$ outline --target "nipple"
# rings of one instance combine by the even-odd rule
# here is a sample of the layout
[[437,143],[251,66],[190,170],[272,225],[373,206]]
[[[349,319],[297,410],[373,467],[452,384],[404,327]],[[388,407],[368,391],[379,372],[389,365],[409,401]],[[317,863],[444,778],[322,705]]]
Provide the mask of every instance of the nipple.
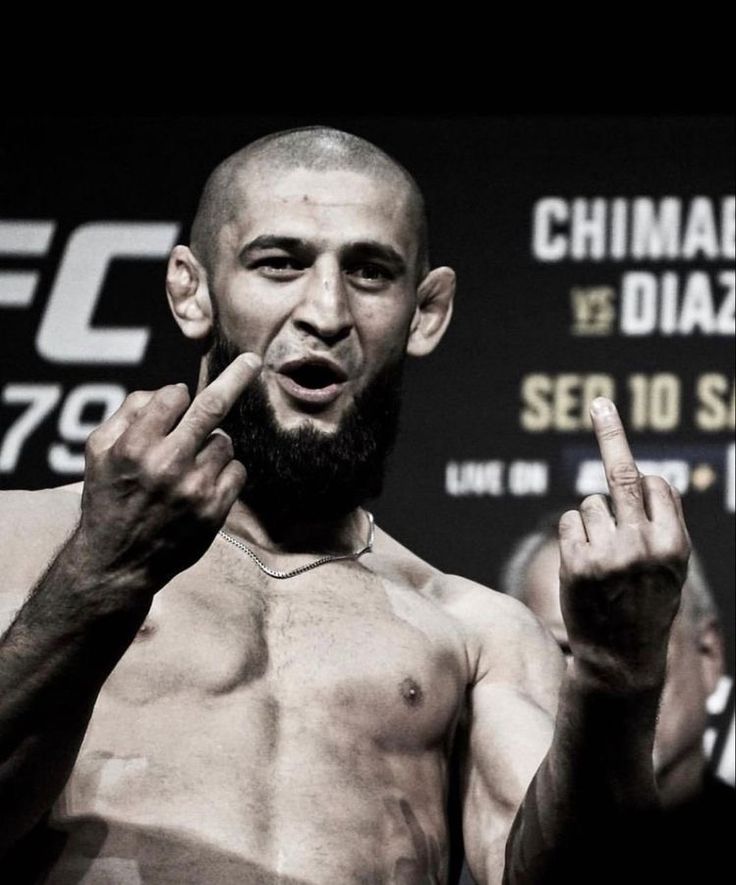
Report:
[[138,641],[150,638],[157,628],[150,619],[146,619],[136,633],[135,640]]
[[423,700],[423,693],[419,684],[412,677],[406,677],[401,683],[399,687],[400,693],[407,704],[412,707],[419,706]]

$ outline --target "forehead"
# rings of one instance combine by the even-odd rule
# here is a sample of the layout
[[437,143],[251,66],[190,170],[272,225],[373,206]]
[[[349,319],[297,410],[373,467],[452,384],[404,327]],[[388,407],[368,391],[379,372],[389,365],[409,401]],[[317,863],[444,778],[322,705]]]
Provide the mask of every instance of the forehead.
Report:
[[276,169],[257,165],[239,171],[232,187],[230,220],[225,223],[221,231],[221,243],[235,246],[260,235],[279,235],[301,238],[320,243],[326,248],[339,247],[342,243],[366,240],[384,242],[396,249],[410,261],[414,256],[416,235],[411,221],[408,186],[397,176],[389,179],[351,170],[316,170],[304,168]]

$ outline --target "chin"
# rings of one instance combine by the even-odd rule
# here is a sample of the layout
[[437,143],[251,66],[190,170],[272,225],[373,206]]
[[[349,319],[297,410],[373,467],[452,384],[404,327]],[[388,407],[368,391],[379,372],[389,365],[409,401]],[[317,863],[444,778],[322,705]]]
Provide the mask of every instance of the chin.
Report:
[[319,407],[310,407],[306,404],[296,407],[279,396],[276,403],[273,397],[269,397],[269,403],[272,409],[276,425],[282,432],[292,432],[310,428],[322,433],[327,436],[335,434],[338,430],[343,420],[347,405],[341,402],[332,404],[329,408]]

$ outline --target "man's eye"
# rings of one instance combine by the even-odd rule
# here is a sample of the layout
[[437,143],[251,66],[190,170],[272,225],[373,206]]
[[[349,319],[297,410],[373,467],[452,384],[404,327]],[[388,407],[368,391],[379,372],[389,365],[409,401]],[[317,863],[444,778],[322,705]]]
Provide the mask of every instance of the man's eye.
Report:
[[393,275],[385,268],[380,265],[369,263],[348,267],[347,272],[359,281],[369,283],[383,283],[388,282],[393,279]]
[[287,256],[273,256],[257,260],[252,266],[267,274],[276,276],[292,274],[303,269],[304,265],[295,259]]

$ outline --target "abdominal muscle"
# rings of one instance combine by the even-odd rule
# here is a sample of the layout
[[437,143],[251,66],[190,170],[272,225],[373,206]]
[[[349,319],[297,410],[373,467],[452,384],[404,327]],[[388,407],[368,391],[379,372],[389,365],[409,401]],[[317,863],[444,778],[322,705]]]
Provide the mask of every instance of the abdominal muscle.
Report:
[[224,543],[157,595],[139,634],[107,680],[97,701],[71,776],[44,829],[30,840],[25,859],[39,874],[26,881],[54,885],[345,885],[352,883],[445,883],[448,863],[446,811],[448,758],[468,679],[463,635],[427,590],[377,574],[383,562],[373,553],[373,571],[355,563],[339,564],[280,585],[250,571],[244,584],[242,560]]
[[227,696],[195,708],[182,697],[152,704],[135,718],[135,729],[124,726],[132,718],[102,696],[73,774],[53,816],[53,828],[68,837],[48,883],[184,885],[229,885],[233,883],[424,883],[445,881],[447,848],[443,802],[446,761],[440,748],[414,753],[379,750],[370,729],[362,736],[320,716],[291,715],[283,703],[274,729],[273,698],[250,690],[251,697]]

